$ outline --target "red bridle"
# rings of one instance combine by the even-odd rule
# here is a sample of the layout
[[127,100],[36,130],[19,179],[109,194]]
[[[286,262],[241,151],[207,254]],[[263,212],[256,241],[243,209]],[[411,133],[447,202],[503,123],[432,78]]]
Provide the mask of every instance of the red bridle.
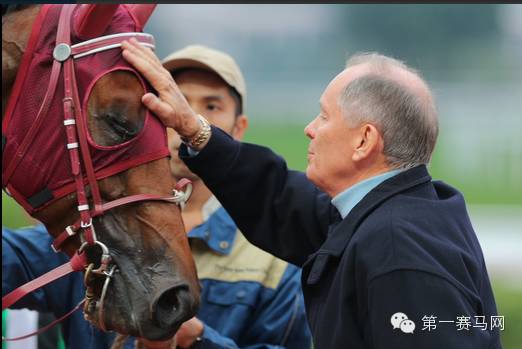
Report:
[[[63,114],[67,146],[78,204],[79,218],[74,224],[68,226],[55,240],[52,247],[57,252],[70,237],[80,233],[82,245],[67,264],[61,266],[18,288],[2,298],[2,309],[7,308],[27,294],[71,272],[85,270],[87,261],[84,251],[86,247],[97,245],[101,247],[103,252],[100,267],[92,272],[106,276],[104,292],[115,268],[108,269],[111,259],[107,248],[96,237],[92,219],[116,207],[142,201],[162,201],[183,205],[190,194],[190,181],[183,179],[177,183],[173,196],[165,196],[150,194],[141,194],[124,197],[108,202],[103,202],[98,185],[95,170],[89,149],[88,134],[77,85],[74,60],[89,55],[103,51],[118,48],[123,40],[135,38],[142,44],[154,48],[154,40],[151,35],[133,32],[109,35],[73,45],[71,45],[71,20],[73,11],[76,5],[64,5],[61,10],[53,55],[54,59],[47,91],[34,122],[11,159],[3,159],[8,163],[3,172],[3,185],[8,187],[9,181],[27,152],[32,139],[37,133],[49,110],[61,73],[64,81]],[[88,184],[93,203],[89,203],[86,188]],[[186,193],[180,190],[187,186]]]

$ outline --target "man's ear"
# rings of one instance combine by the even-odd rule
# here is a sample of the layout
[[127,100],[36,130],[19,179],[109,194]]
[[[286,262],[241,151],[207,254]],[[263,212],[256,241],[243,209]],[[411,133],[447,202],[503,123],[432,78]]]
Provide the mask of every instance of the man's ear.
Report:
[[355,162],[361,161],[367,159],[376,154],[382,152],[383,146],[382,137],[378,129],[374,125],[370,124],[363,124],[360,128],[358,133],[359,139],[359,144],[356,146],[352,155],[352,160]]
[[245,132],[248,127],[248,118],[246,115],[242,114],[238,116],[237,115],[234,125],[231,136],[235,139],[238,140],[242,140]]

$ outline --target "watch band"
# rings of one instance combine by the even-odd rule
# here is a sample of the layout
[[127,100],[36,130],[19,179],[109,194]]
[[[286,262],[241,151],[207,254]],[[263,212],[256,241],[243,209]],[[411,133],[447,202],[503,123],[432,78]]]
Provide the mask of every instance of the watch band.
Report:
[[182,141],[188,146],[194,149],[198,149],[200,145],[209,139],[211,135],[211,129],[210,124],[206,118],[199,114],[197,115],[201,126],[200,129],[196,135],[190,139],[181,136]]

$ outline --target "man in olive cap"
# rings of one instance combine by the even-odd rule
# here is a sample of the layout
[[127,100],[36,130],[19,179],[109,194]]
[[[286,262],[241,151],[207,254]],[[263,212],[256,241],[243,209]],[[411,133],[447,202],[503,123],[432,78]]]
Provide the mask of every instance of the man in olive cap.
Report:
[[[310,347],[310,336],[306,320],[300,284],[300,269],[265,252],[248,242],[223,207],[199,177],[190,171],[177,155],[181,140],[175,131],[168,128],[172,175],[176,178],[190,178],[193,184],[193,192],[182,213],[202,287],[200,309],[196,317],[185,323],[176,334],[177,345],[184,348],[200,341],[203,348],[269,347],[305,349]],[[204,115],[210,123],[221,128],[236,140],[241,140],[248,125],[248,120],[245,114],[246,88],[242,73],[233,58],[222,52],[198,45],[191,45],[171,54],[162,61],[164,67],[171,73],[181,92],[195,111]]]

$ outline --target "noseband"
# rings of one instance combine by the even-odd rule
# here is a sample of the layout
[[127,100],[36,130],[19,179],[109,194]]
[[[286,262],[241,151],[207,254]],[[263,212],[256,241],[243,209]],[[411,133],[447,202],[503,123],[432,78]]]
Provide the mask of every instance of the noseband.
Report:
[[[183,178],[178,182],[172,196],[165,196],[149,194],[141,194],[124,197],[108,202],[102,202],[95,170],[89,149],[87,130],[81,105],[75,71],[75,60],[104,51],[119,48],[124,40],[134,38],[144,45],[154,49],[154,39],[151,35],[137,32],[130,32],[109,35],[71,45],[71,19],[75,5],[64,5],[61,10],[53,55],[53,62],[47,91],[32,126],[3,172],[3,186],[8,187],[9,181],[26,153],[33,137],[36,135],[53,99],[61,72],[64,80],[63,114],[64,118],[63,123],[65,130],[67,142],[66,146],[69,156],[76,195],[78,202],[79,219],[68,227],[53,241],[52,248],[58,252],[68,239],[79,234],[81,241],[81,246],[66,265],[61,266],[18,288],[2,298],[2,309],[9,307],[25,295],[73,271],[87,270],[84,278],[87,289],[84,308],[87,315],[97,309],[100,328],[105,329],[103,310],[105,298],[110,281],[117,268],[112,262],[109,250],[103,243],[98,240],[92,222],[93,218],[102,215],[109,210],[124,205],[144,201],[163,201],[183,206],[191,192],[191,182]],[[94,264],[87,265],[86,250],[96,246],[102,249],[100,266],[94,269]],[[100,298],[97,302],[94,298],[94,293],[89,286],[89,281],[94,276],[100,276],[105,278]],[[89,185],[93,204],[89,204],[86,188]]]

